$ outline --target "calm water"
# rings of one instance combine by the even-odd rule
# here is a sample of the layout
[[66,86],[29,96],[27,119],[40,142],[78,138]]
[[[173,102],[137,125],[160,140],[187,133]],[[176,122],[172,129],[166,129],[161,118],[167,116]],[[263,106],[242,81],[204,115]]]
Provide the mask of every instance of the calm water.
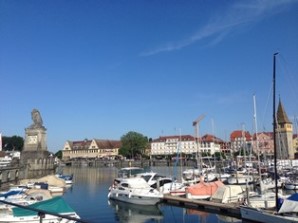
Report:
[[[209,223],[220,222],[241,222],[241,220],[225,216],[194,210],[160,204],[157,206],[150,206],[132,205],[114,201],[110,201],[107,199],[108,189],[118,172],[117,168],[112,167],[104,168],[87,168],[89,167],[79,168],[66,167],[62,170],[64,174],[74,174],[74,185],[66,191],[66,192],[63,196],[70,206],[79,214],[82,219],[91,223],[93,222],[104,223],[129,222],[133,223],[150,222],[183,222],[187,223],[196,222]],[[166,175],[172,175],[175,173],[179,174],[182,170],[173,171],[173,169],[168,167],[155,167],[153,170]]]

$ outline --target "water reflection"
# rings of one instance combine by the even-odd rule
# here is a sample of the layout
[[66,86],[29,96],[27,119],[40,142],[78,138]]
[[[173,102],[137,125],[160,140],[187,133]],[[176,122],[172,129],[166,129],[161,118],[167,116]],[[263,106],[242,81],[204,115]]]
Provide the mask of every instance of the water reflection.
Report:
[[189,215],[197,215],[199,218],[199,222],[202,223],[207,223],[207,218],[209,214],[208,212],[200,211],[201,210],[190,209],[186,209],[186,214]]
[[149,221],[152,222],[157,222],[163,219],[163,215],[161,211],[157,205],[152,206],[144,205],[138,205],[121,202],[122,201],[109,200],[108,203],[115,211],[115,214],[117,221],[121,222],[130,223],[141,223]]
[[221,215],[217,215],[218,221],[220,223],[241,223],[242,221],[242,220],[232,217]]

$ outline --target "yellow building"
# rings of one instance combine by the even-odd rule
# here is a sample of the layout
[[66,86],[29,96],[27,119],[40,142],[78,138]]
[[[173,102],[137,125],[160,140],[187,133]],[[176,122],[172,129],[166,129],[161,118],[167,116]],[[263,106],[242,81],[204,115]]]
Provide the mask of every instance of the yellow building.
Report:
[[67,160],[75,158],[104,158],[104,157],[108,158],[113,158],[118,155],[119,148],[121,147],[121,142],[116,140],[100,140],[96,139],[90,140],[86,139],[82,141],[66,141],[62,151],[62,160]]

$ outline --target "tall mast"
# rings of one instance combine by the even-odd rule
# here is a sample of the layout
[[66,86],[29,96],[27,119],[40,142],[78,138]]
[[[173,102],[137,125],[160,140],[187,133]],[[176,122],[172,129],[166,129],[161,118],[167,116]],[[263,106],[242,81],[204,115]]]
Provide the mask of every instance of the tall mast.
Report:
[[275,92],[276,94],[276,57],[278,54],[279,53],[274,53],[273,60],[273,130],[274,148],[274,167],[275,185],[275,195],[276,201],[275,199],[276,205],[276,211],[278,211],[278,195],[277,178],[277,152],[276,133],[276,129],[277,125],[276,120],[276,104],[275,106],[276,97]]

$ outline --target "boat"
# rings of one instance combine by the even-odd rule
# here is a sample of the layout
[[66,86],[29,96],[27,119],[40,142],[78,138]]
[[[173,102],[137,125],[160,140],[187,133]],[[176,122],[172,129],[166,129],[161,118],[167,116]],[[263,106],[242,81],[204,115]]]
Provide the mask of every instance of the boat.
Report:
[[298,180],[296,179],[288,179],[283,185],[284,188],[288,190],[297,190],[298,188]]
[[121,168],[118,172],[118,177],[121,178],[127,178],[134,177],[138,174],[143,173],[146,171],[143,168],[139,167],[123,167],[125,168]]
[[[1,200],[15,204],[26,206],[30,205],[34,203],[49,199],[50,199],[53,197],[50,191],[41,189],[27,189],[27,190],[21,193],[15,195],[11,195],[7,197],[1,197],[0,200]],[[13,207],[14,206],[3,203],[0,202],[0,208],[1,210]]]
[[200,179],[202,180],[198,183],[190,186],[186,188],[186,197],[189,199],[210,199],[211,196],[216,192],[219,187],[223,187],[225,185],[220,181],[208,182],[204,182],[204,180]]
[[150,186],[143,178],[139,177],[135,177],[131,178],[116,178],[113,183],[109,190],[108,197],[110,199],[112,199],[129,203],[143,205],[154,205],[160,202],[163,197],[163,194],[157,190],[151,187]]
[[261,209],[245,206],[240,206],[241,215],[242,219],[260,223],[296,223],[298,222],[298,218],[296,217],[288,216],[284,216],[276,214],[274,214],[274,212],[270,212],[263,209]]
[[185,191],[186,187],[183,183],[180,183],[175,180],[174,181],[172,177],[167,177],[159,174],[155,172],[151,171],[152,172],[147,172],[141,173],[136,175],[136,177],[140,177],[144,178],[147,183],[153,188],[158,190],[159,191],[164,194],[170,194],[174,196],[180,196],[185,195]]
[[24,188],[14,188],[12,189],[11,189],[7,191],[1,192],[0,195],[0,200],[4,200],[8,198],[15,198],[22,197],[24,192],[28,189]]
[[56,174],[57,177],[64,180],[67,187],[68,186],[73,184],[73,174],[68,175],[62,174]]
[[240,174],[236,173],[237,174],[232,174],[227,180],[227,184],[233,185],[238,184],[236,185],[241,185],[252,184],[254,181],[254,177],[251,175],[244,174]]
[[43,189],[48,190],[52,193],[57,193],[61,194],[59,193],[63,194],[64,192],[64,187],[54,186],[47,184],[49,183],[40,182],[36,182],[30,187],[28,188]]
[[[245,202],[248,206],[256,208],[260,208],[269,209],[275,208],[276,204],[276,196],[275,192],[267,191],[268,192],[264,192],[261,194],[257,194],[249,196],[249,198],[245,200]],[[289,196],[287,195],[278,194],[278,198],[282,198],[283,199]]]
[[240,185],[224,185],[223,187],[219,187],[217,191],[211,196],[210,201],[218,203],[225,203],[223,204],[230,203],[236,203],[243,202],[245,197],[246,196],[245,191]]
[[[200,182],[201,178],[201,176],[204,176],[204,181],[206,182],[210,182],[218,180],[221,176],[219,174],[215,173],[214,174],[215,168],[216,167],[210,167],[206,164],[202,163],[202,169],[200,168],[196,168],[184,170],[182,174],[182,182],[186,185],[196,184],[196,183]],[[224,175],[221,177],[225,177]]]
[[[73,223],[77,221],[71,220],[62,217],[67,217],[75,219],[80,219],[76,212],[64,201],[62,197],[58,196],[51,199],[39,202],[26,206],[26,209],[19,207],[12,208],[5,211],[7,212],[1,212],[0,219],[0,223],[21,223],[19,222],[26,223],[37,223],[41,222],[46,223]],[[60,216],[50,215],[56,214]],[[40,212],[35,211],[40,209]]]

